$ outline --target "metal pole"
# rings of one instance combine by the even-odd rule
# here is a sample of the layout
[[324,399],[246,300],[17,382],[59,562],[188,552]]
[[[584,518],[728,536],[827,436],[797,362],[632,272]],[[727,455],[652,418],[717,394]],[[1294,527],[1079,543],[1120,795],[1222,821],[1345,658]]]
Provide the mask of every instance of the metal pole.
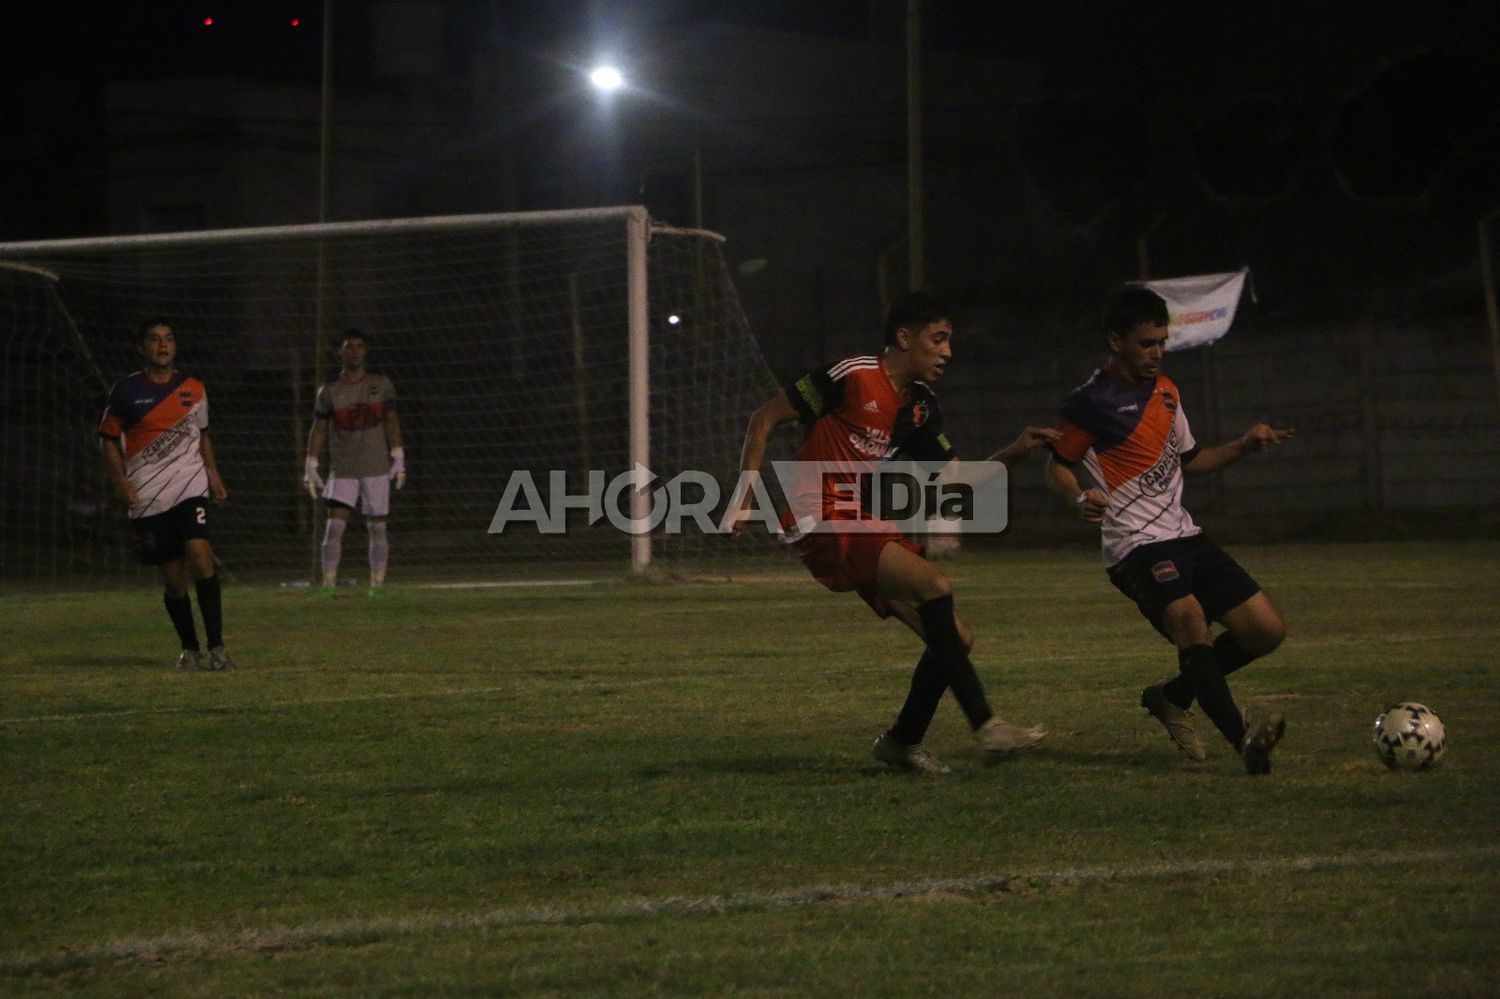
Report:
[[[328,222],[330,159],[332,126],[332,85],[334,0],[323,1],[317,209],[317,224]],[[325,288],[327,264],[327,242],[320,239],[317,245],[315,289],[314,369],[314,392],[325,383],[327,349]],[[315,581],[321,577],[321,554],[320,535],[326,513],[314,499],[311,521],[313,530],[309,533],[310,553]]]
[[692,172],[693,228],[698,229],[704,229],[704,188],[702,139],[700,134],[695,143],[692,156]]
[[1385,484],[1380,443],[1380,396],[1378,390],[1378,373],[1374,355],[1379,343],[1372,343],[1379,334],[1367,320],[1359,324],[1357,345],[1359,356],[1359,395],[1361,407],[1361,422],[1364,482],[1363,509],[1381,511],[1385,505]]
[[585,339],[582,318],[582,311],[577,272],[570,272],[568,276],[569,308],[572,333],[573,361],[573,375],[575,402],[575,421],[577,432],[581,488],[587,484],[590,470],[593,466],[590,438],[586,367]]
[[925,237],[924,226],[921,67],[921,19],[920,0],[908,0],[906,32],[907,80],[907,141],[909,264],[909,289],[916,290],[925,286]]
[[1480,220],[1478,227],[1481,272],[1492,352],[1492,364],[1496,380],[1497,404],[1500,404],[1500,308],[1497,304],[1497,294],[1490,234],[1491,224],[1500,213],[1497,209]]
[[321,79],[321,91],[317,222],[322,223],[327,222],[329,194],[329,165],[331,141],[333,36],[334,0],[324,0],[323,9]]

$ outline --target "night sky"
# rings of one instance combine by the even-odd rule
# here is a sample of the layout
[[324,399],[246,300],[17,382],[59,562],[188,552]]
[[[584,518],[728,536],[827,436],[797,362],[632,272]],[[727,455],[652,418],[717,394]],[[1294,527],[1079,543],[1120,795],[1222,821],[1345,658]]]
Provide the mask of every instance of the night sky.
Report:
[[[1005,123],[1024,150],[1034,184],[1066,225],[1085,226],[1108,204],[1156,183],[1160,156],[1192,156],[1195,184],[1223,202],[1254,204],[1285,198],[1327,159],[1337,170],[1337,195],[1368,206],[1394,199],[1397,214],[1429,211],[1463,221],[1465,246],[1474,220],[1500,204],[1500,13],[1500,5],[1337,0],[1220,4],[928,0],[923,11],[928,72],[936,75],[945,59],[980,55],[1026,66],[1044,89]],[[103,95],[108,82],[231,76],[318,86],[322,0],[156,0],[144,4],[111,0],[23,0],[6,5],[0,181],[14,196],[0,203],[0,240],[102,234],[107,174]],[[890,45],[890,77],[899,94],[905,4],[897,0],[855,2],[519,0],[448,0],[444,71],[460,79],[478,54],[517,68],[514,102],[546,88],[560,38],[596,37],[602,45],[633,32],[667,37],[715,22]],[[336,90],[345,97],[375,85],[368,42],[370,0],[339,0],[335,14]],[[945,154],[939,126],[962,131],[962,114],[972,114],[977,155],[987,154],[982,136],[996,125],[994,95],[976,94],[960,100],[932,98],[933,157]],[[519,207],[548,208],[545,191]],[[736,79],[713,80],[720,92],[733,93]],[[1151,194],[1152,199],[1181,202],[1177,191]],[[899,106],[882,109],[900,127]],[[1186,120],[1192,134],[1168,133]],[[1218,99],[1212,115],[1197,110]],[[1390,239],[1411,239],[1411,227]]]

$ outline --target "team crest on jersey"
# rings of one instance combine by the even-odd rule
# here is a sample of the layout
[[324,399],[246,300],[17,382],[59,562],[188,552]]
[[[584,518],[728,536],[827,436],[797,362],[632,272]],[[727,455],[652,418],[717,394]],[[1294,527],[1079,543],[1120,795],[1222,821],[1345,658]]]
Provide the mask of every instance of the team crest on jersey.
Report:
[[190,407],[192,403],[192,396],[190,391],[186,390],[179,390],[178,394],[181,405],[185,408]]
[[1170,560],[1165,560],[1155,564],[1151,568],[1152,575],[1158,583],[1166,583],[1179,579],[1180,575],[1174,563]]
[[1163,398],[1163,402],[1164,406],[1168,412],[1175,413],[1178,407],[1178,405],[1174,395],[1168,391],[1163,390],[1161,394]]
[[929,415],[929,407],[925,401],[918,401],[913,403],[911,408],[912,418],[912,425],[914,428],[922,426],[926,421]]

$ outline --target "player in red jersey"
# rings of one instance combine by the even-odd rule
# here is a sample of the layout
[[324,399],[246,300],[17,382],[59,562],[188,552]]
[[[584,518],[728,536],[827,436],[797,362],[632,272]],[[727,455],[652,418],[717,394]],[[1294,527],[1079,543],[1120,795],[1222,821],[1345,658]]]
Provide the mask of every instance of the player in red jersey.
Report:
[[[1201,448],[1193,438],[1176,385],[1160,371],[1170,319],[1165,301],[1148,287],[1128,286],[1112,295],[1104,313],[1111,360],[1063,402],[1060,438],[1052,443],[1046,474],[1049,487],[1087,521],[1101,524],[1104,559],[1111,581],[1178,650],[1179,674],[1144,689],[1140,704],[1161,722],[1176,745],[1193,760],[1206,758],[1188,710],[1195,698],[1254,775],[1270,771],[1270,752],[1284,732],[1284,719],[1274,713],[1248,730],[1224,677],[1277,647],[1286,635],[1282,617],[1268,596],[1236,561],[1206,538],[1182,505],[1183,474],[1216,472],[1250,453],[1270,449],[1293,436],[1294,431],[1256,423],[1233,443]],[[1080,463],[1097,485],[1081,489],[1076,472]],[[1211,642],[1209,623],[1218,620],[1226,630]]]
[[[119,496],[127,507],[141,562],[160,566],[165,605],[181,641],[178,669],[231,669],[234,665],[223,645],[221,591],[209,535],[208,496],[222,504],[229,494],[219,474],[208,432],[208,404],[204,384],[173,369],[177,347],[171,324],[153,318],[140,325],[137,345],[145,367],[113,386],[99,429],[103,462]],[[193,579],[209,647],[207,660],[202,657],[186,587],[189,576]]]
[[[881,354],[849,358],[798,379],[753,414],[745,440],[740,468],[752,479],[760,474],[769,437],[777,427],[799,418],[807,430],[797,460],[836,463],[855,471],[897,457],[920,461],[953,459],[955,451],[942,431],[941,415],[929,384],[941,377],[952,356],[953,329],[946,308],[930,294],[915,291],[896,299],[885,322],[885,346]],[[914,672],[906,701],[892,726],[875,741],[871,754],[889,766],[923,774],[949,772],[921,743],[945,690],[951,688],[974,731],[980,759],[990,764],[1037,743],[1047,730],[1010,724],[993,713],[969,657],[974,635],[955,612],[951,583],[918,546],[898,531],[809,531],[811,525],[785,517],[786,533],[814,577],[831,591],[855,590],[881,618],[894,615],[922,638],[927,647]],[[1028,427],[1017,440],[990,459],[1010,464],[1057,435],[1051,429]],[[749,515],[752,498],[748,491],[727,522],[735,530]],[[833,496],[823,496],[824,519],[839,519]]]

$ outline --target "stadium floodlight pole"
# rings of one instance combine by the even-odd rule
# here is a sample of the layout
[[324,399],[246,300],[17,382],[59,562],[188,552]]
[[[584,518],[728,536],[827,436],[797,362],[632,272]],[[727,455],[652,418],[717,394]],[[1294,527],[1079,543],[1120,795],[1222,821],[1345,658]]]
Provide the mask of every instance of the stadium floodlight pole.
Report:
[[[323,0],[321,52],[317,214],[317,224],[327,224],[330,195],[330,166],[333,94],[332,89],[334,0]],[[324,384],[327,376],[326,290],[327,248],[325,241],[319,240],[317,247],[317,266],[315,279],[314,382],[314,392]],[[320,570],[321,555],[320,530],[327,512],[316,501],[313,505],[312,529],[309,533],[310,543],[310,558],[315,576]],[[295,459],[300,463],[304,456],[296,452]]]
[[1497,404],[1500,404],[1500,308],[1497,304],[1497,297],[1490,229],[1495,220],[1500,217],[1500,208],[1483,215],[1478,224],[1478,233],[1480,264],[1492,353],[1492,364],[1496,381]]
[[906,23],[907,126],[908,210],[909,288],[915,290],[925,287],[925,233],[923,179],[921,64],[921,0],[908,0]]
[[[330,165],[333,93],[332,86],[333,33],[334,0],[323,0],[319,130],[318,177],[316,220],[319,224],[327,223],[330,194]],[[315,303],[316,318],[314,367],[316,385],[321,386],[325,375],[326,336],[325,331],[325,301],[324,288],[326,268],[326,245],[320,242],[318,248]]]
[[320,94],[318,185],[317,221],[322,224],[328,221],[332,104],[332,77],[334,0],[324,0],[323,9]]

